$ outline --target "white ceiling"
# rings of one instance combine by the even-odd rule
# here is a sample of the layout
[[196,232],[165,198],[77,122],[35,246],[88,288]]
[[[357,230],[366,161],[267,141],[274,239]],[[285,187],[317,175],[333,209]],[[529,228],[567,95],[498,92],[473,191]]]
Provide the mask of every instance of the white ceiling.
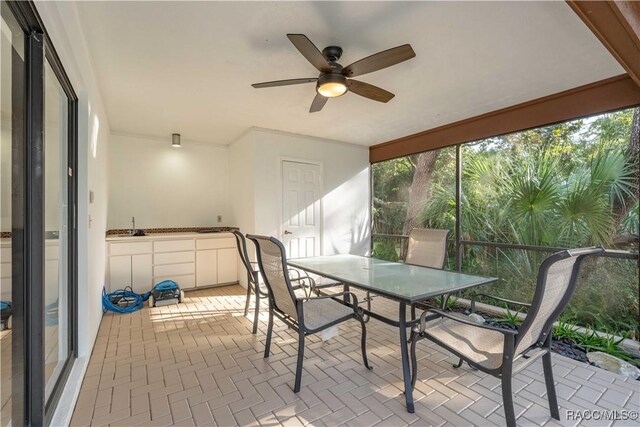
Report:
[[[169,138],[170,133],[181,132],[183,139],[218,144],[229,144],[251,125],[366,145],[372,145],[623,73],[621,67],[564,2],[145,2],[79,2],[78,6],[113,132]],[[377,103],[350,93],[329,101],[321,113],[307,113],[316,90],[313,84],[253,90],[251,83],[291,78],[314,77],[318,74],[286,38],[286,33],[304,33],[320,48],[338,44],[345,51],[340,62],[345,65],[376,52],[409,42],[418,56],[410,61],[357,78],[397,94],[388,104]]]

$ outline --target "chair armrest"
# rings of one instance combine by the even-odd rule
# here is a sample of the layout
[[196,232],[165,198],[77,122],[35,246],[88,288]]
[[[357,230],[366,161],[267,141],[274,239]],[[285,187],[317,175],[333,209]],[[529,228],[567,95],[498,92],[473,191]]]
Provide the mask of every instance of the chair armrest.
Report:
[[[294,290],[299,289],[303,289],[307,297],[311,295],[315,288],[315,282],[305,271],[304,276],[298,269],[288,268],[288,272],[290,276],[289,281],[298,283],[298,285],[293,287]],[[297,277],[291,277],[292,273]],[[304,282],[308,280],[308,285]]]
[[483,324],[478,323],[473,321],[464,319],[457,316],[454,316],[444,311],[437,309],[428,309],[421,314],[419,324],[415,325],[414,328],[420,328],[414,332],[420,333],[424,333],[426,329],[426,319],[427,313],[432,312],[455,321],[472,326],[497,332],[499,332],[505,335],[517,335],[519,331],[515,331],[510,329],[505,329]]
[[292,268],[287,268],[287,270],[290,276],[294,273],[296,277],[294,278],[290,277],[290,280],[299,280],[301,276],[299,270]]
[[289,268],[288,270],[290,273],[294,271],[297,276],[295,279],[290,277],[290,281],[294,282],[295,281],[300,281],[309,280],[309,287],[310,293],[320,294],[320,289],[331,288],[341,284],[337,282],[323,285],[318,285],[315,280],[306,271],[293,268]]
[[343,283],[339,282],[335,281],[337,282],[328,283],[323,285],[318,285],[314,280],[314,289],[318,290],[323,289],[332,288],[337,286],[344,285]]
[[324,294],[320,296],[316,296],[303,298],[298,298],[297,300],[303,303],[306,301],[320,299],[327,299],[331,298],[332,299],[348,295],[351,300],[351,305],[356,313],[358,309],[358,301],[357,297],[354,293],[349,291],[344,292],[337,293],[331,294]]
[[[314,282],[312,278],[306,272],[302,272],[299,270],[295,268],[290,268],[290,266],[287,270],[290,276],[290,281],[298,281],[308,279],[314,284]],[[294,276],[296,277],[291,277],[292,274],[296,275]]]
[[503,302],[508,304],[517,305],[524,307],[530,308],[531,304],[511,300],[483,293],[477,293],[472,296],[471,303],[471,311],[474,312],[475,308],[476,297],[481,296],[497,301]]

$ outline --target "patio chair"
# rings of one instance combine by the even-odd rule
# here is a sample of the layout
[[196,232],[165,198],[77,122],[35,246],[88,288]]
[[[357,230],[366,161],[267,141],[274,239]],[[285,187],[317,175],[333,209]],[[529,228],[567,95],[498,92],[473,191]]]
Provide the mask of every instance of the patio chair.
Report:
[[551,332],[553,323],[565,308],[575,289],[581,264],[587,256],[603,252],[604,248],[584,248],[561,251],[547,258],[540,266],[532,304],[510,302],[529,308],[528,313],[518,330],[504,329],[474,322],[464,315],[450,313],[437,309],[430,309],[422,313],[419,323],[412,328],[411,339],[412,385],[415,386],[417,374],[416,343],[422,339],[427,338],[460,358],[460,362],[453,367],[459,368],[464,360],[472,367],[501,379],[505,415],[508,426],[515,426],[516,422],[512,394],[512,376],[536,360],[541,356],[551,416],[559,421],[559,414],[551,363]]
[[[252,333],[256,334],[259,320],[260,300],[268,297],[268,289],[260,284],[260,276],[257,262],[250,261],[248,254],[245,236],[239,230],[232,230],[236,240],[240,259],[247,273],[247,292],[244,312],[244,316],[247,316],[249,311],[251,294],[255,294],[255,299],[254,316]],[[298,294],[309,295],[312,291],[311,287],[312,279],[306,275],[302,275],[298,270],[290,269],[290,274],[296,275],[291,280],[299,283],[294,288]],[[310,283],[304,283],[306,279]]]
[[255,294],[255,302],[253,326],[252,334],[256,334],[257,333],[260,299],[269,297],[268,296],[266,289],[261,289],[259,281],[259,272],[257,267],[257,263],[250,261],[247,250],[246,240],[243,234],[237,230],[233,230],[232,233],[234,234],[236,241],[240,259],[247,273],[247,290],[245,307],[244,312],[244,316],[247,316],[249,311],[251,294]]
[[433,229],[413,228],[408,235],[408,240],[407,253],[404,262],[408,264],[440,269],[444,268],[446,259],[447,239],[450,230]]
[[[290,279],[286,260],[285,249],[280,241],[272,237],[253,235],[246,236],[255,243],[257,250],[257,256],[261,274],[269,291],[269,321],[265,347],[264,358],[269,357],[274,315],[298,332],[298,350],[295,382],[293,390],[296,394],[300,390],[304,352],[305,336],[319,332],[350,319],[357,319],[361,325],[361,348],[363,361],[366,368],[371,369],[368,363],[366,352],[366,328],[356,295],[351,292],[344,292],[332,294],[324,294],[320,296],[300,296],[296,295]],[[351,306],[343,305],[337,298],[349,297]]]
[[[447,248],[447,239],[450,231],[442,229],[435,229],[413,228],[409,233],[408,238],[407,251],[404,262],[408,264],[432,268],[444,269],[446,260]],[[427,305],[418,303],[411,306],[411,316],[412,320],[416,318],[416,308],[423,309],[430,308]],[[449,295],[442,298],[442,308],[446,307],[446,305]]]

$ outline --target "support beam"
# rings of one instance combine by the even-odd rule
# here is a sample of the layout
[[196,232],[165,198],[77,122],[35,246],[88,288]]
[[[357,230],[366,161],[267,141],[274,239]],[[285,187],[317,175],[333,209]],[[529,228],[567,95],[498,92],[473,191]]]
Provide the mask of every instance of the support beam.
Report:
[[630,1],[567,1],[567,3],[622,66],[633,80],[640,86],[640,2]]
[[624,74],[516,105],[425,131],[370,147],[370,162],[373,163],[448,146],[459,144],[533,128],[596,114],[640,105],[640,87],[628,75]]

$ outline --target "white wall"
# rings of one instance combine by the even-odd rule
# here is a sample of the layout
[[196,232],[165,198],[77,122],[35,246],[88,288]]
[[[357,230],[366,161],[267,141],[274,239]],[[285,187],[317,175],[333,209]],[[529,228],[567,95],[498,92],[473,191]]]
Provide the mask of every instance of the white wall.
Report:
[[251,233],[255,232],[255,176],[253,170],[255,166],[255,152],[254,133],[250,130],[246,132],[229,146],[229,162],[231,202],[231,207],[230,224],[239,228],[244,233]]
[[[277,236],[281,233],[281,163],[284,158],[322,163],[323,177],[322,214],[323,241],[322,254],[327,255],[341,253],[367,254],[370,248],[370,199],[368,147],[282,132],[252,128],[230,146],[230,171],[235,171],[233,196],[234,212],[233,218],[242,231]],[[241,193],[240,188],[244,189],[248,197]]]
[[[202,145],[183,141],[181,148],[171,147],[169,137],[166,141],[162,140],[120,135],[111,135],[109,150],[109,177],[110,181],[109,196],[108,228],[131,228],[131,218],[135,215],[137,228],[214,226],[234,225],[228,220],[231,210],[229,204],[229,151],[227,147]],[[222,222],[217,222],[217,215],[222,215]]]
[[[93,347],[102,316],[101,303],[101,293],[105,278],[105,240],[108,185],[107,174],[109,134],[109,124],[103,108],[90,55],[81,27],[75,4],[71,2],[48,2],[36,1],[37,8],[74,88],[78,97],[78,152],[79,162],[77,174],[78,182],[78,300],[78,360],[73,368],[53,419],[50,425],[66,425],[70,419],[86,366]],[[89,190],[95,193],[94,203],[89,203]]]
[[321,163],[323,175],[322,213],[323,244],[322,255],[341,253],[366,254],[370,247],[369,168],[369,151],[367,147],[306,136],[259,129],[254,129],[256,165],[255,202],[256,232],[276,236],[282,232],[280,223],[281,211],[281,163],[283,159],[289,158]]
[[[255,167],[255,144],[253,131],[249,129],[229,146],[229,159],[231,206],[230,224],[237,227],[245,234],[255,233],[255,175],[253,171]],[[238,274],[240,285],[247,288],[247,274],[244,266],[239,260],[238,265]],[[251,249],[251,243],[247,242],[249,256],[255,261],[254,253]]]

